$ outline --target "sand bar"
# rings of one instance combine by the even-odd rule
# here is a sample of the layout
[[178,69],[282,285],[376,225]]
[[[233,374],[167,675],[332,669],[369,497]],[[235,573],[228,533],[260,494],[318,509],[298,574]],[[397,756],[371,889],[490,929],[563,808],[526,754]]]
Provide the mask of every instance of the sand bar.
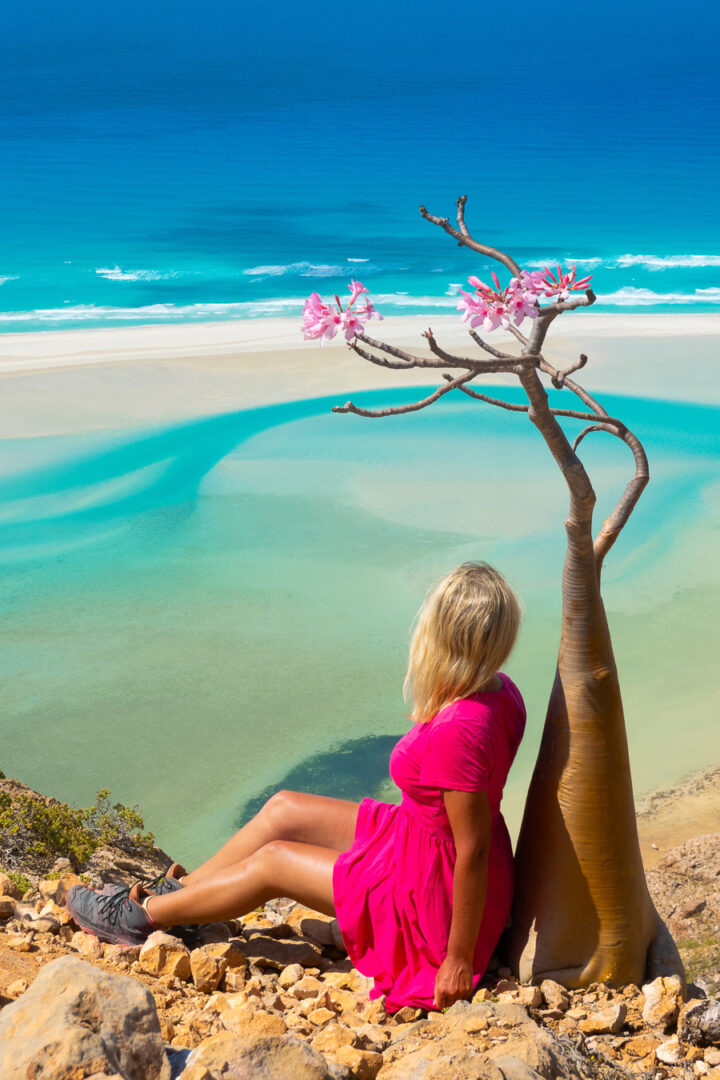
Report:
[[[172,421],[286,400],[336,393],[343,402],[354,392],[382,387],[430,385],[437,373],[430,371],[395,371],[371,365],[351,352],[341,340],[323,347],[301,340],[298,319],[289,318],[0,334],[0,429],[7,438]],[[720,342],[720,315],[637,314],[609,315],[581,312],[567,315],[553,326],[546,350],[547,358],[563,367],[584,351],[590,358],[580,380],[590,391],[720,404],[720,378],[716,376]],[[430,322],[440,344],[464,353],[468,346],[467,332],[456,316],[396,316],[372,325],[373,333],[393,343],[429,356],[420,335]],[[518,344],[506,334],[494,333],[494,346],[516,350]],[[495,375],[486,380],[498,385],[515,381],[512,376]],[[480,351],[470,342],[473,356]]]

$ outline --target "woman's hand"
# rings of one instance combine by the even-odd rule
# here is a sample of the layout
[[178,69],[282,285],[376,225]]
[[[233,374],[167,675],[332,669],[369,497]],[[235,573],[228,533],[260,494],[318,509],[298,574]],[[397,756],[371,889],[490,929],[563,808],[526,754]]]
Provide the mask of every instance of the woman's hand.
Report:
[[472,965],[469,961],[448,955],[439,969],[435,980],[434,997],[434,1004],[437,1011],[450,1007],[456,1000],[467,999],[471,996],[473,987],[473,976]]

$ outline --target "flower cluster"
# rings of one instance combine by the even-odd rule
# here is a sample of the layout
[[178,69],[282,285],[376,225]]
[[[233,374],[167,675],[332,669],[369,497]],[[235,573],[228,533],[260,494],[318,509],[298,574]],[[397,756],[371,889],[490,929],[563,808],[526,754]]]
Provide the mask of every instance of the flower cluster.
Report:
[[530,271],[522,271],[520,277],[512,277],[507,287],[502,289],[496,273],[491,272],[494,287],[486,284],[474,276],[468,278],[469,284],[474,287],[474,294],[461,289],[457,308],[464,313],[461,320],[470,322],[471,329],[481,325],[484,332],[490,332],[500,326],[506,329],[512,324],[518,327],[525,317],[536,318],[540,312],[539,303],[541,297],[554,297],[560,300],[567,299],[571,291],[587,288],[591,275],[576,281],[576,267],[572,266],[565,274],[558,265],[556,278],[549,269]]
[[348,286],[351,296],[344,310],[339,297],[335,294],[335,309],[324,304],[318,293],[312,293],[303,307],[303,332],[305,340],[321,338],[321,345],[335,336],[338,330],[342,330],[348,343],[362,331],[366,322],[373,317],[383,319],[367,298],[360,306],[355,306],[359,297],[370,292],[362,283],[351,280]]

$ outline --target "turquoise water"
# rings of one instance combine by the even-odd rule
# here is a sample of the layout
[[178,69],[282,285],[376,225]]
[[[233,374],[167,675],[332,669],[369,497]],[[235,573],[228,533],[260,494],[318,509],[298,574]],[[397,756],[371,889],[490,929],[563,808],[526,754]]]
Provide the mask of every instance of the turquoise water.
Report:
[[[290,786],[356,798],[372,793],[390,797],[385,778],[390,747],[407,726],[401,693],[409,626],[430,582],[464,558],[485,558],[501,567],[520,592],[526,611],[521,639],[507,667],[529,703],[529,730],[505,797],[510,825],[516,827],[542,724],[557,648],[565,491],[553,464],[527,419],[444,398],[432,411],[378,422],[331,414],[326,398],[228,414],[156,430],[0,442],[0,611],[2,616],[3,736],[0,768],[41,790],[86,806],[105,785],[122,801],[140,804],[164,848],[191,862],[213,849],[272,789]],[[717,758],[719,690],[707,682],[707,658],[717,652],[720,409],[610,397],[605,404],[644,438],[654,478],[605,568],[605,590],[624,691],[637,791],[650,789]],[[629,476],[630,458],[622,444],[593,435],[582,446],[599,494],[598,522]],[[404,395],[396,391],[357,396],[358,402],[397,403]]]
[[478,238],[509,249],[528,268],[550,259],[575,260],[594,277],[600,310],[711,310],[720,302],[720,217],[720,127],[717,123],[717,5],[688,0],[679,9],[663,0],[595,0],[559,15],[530,0],[512,5],[465,5],[458,14],[420,12],[411,0],[345,6],[320,0],[312,8],[279,0],[271,7],[218,0],[99,5],[89,0],[5,5],[0,73],[0,330],[22,330],[296,314],[311,289],[329,295],[359,275],[384,311],[453,310],[457,285],[488,266],[419,218],[420,202],[439,215],[453,214],[456,196],[468,194],[468,221]]

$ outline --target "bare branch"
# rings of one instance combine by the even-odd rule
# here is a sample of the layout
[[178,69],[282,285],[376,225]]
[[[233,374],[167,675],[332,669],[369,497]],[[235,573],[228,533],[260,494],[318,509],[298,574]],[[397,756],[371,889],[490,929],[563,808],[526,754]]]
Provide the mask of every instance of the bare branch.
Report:
[[591,424],[584,429],[578,434],[573,443],[572,446],[573,451],[576,451],[582,440],[589,434],[596,431],[606,431],[617,435],[617,430],[605,424]]
[[543,357],[540,356],[538,366],[542,372],[550,374],[553,385],[558,386],[556,379],[560,379],[562,373],[562,386],[569,389],[574,393],[598,416],[603,417],[607,417],[607,413],[603,406],[582,387],[573,380],[567,378],[567,374],[570,368],[561,373]]
[[579,360],[565,369],[559,370],[552,378],[553,386],[558,389],[562,389],[567,376],[576,371],[581,369],[587,364],[588,358],[586,354],[580,354]]
[[620,499],[611,513],[605,520],[593,546],[595,559],[599,570],[607,553],[614,544],[632,512],[649,480],[649,466],[645,452],[639,440],[626,426],[616,421],[617,427],[605,422],[588,426],[576,437],[573,447],[575,451],[583,438],[594,431],[604,431],[616,436],[626,443],[633,453],[635,464],[635,474],[628,483]]
[[469,367],[474,362],[469,359],[466,360],[448,353],[438,345],[431,329],[431,328],[421,334],[427,341],[432,352],[446,363],[457,365],[458,364]]
[[374,339],[363,333],[356,336],[355,341],[361,341],[373,348],[380,350],[407,362],[409,364],[413,364],[422,359],[412,354],[407,353],[397,347],[378,340]]
[[[503,408],[510,411],[528,412],[529,406],[507,402],[503,400],[494,398],[479,392],[470,389],[464,386],[459,386],[458,389],[468,396],[474,399]],[[443,376],[448,381],[451,377],[445,373]]]
[[448,218],[441,218],[429,213],[424,206],[420,206],[420,213],[424,219],[439,226],[456,240],[460,246],[467,246],[473,250],[497,261],[506,266],[513,276],[519,277],[521,272],[519,267],[511,257],[498,249],[479,243],[472,238],[465,224],[464,213],[467,196],[461,196],[457,201],[457,213],[458,229],[451,225]]
[[504,353],[487,344],[474,330],[470,329],[469,332],[470,337],[485,351],[498,359],[509,361],[516,363],[520,362],[520,358],[507,353]]
[[430,405],[447,393],[469,381],[477,376],[477,372],[471,371],[456,379],[451,379],[446,386],[438,387],[432,394],[418,402],[411,403],[407,405],[378,410],[363,409],[354,405],[350,400],[343,406],[334,406],[332,411],[338,413],[353,413],[357,415],[372,418],[382,418],[387,416],[404,414],[420,410]]
[[529,340],[517,327],[512,324],[510,324],[508,328],[513,335],[521,344],[525,346],[529,344]]
[[542,318],[550,316],[555,316],[563,312],[574,310],[582,306],[590,306],[595,302],[596,297],[592,289],[587,289],[582,297],[578,296],[572,298],[565,301],[561,301],[548,305],[539,308],[539,317]]

